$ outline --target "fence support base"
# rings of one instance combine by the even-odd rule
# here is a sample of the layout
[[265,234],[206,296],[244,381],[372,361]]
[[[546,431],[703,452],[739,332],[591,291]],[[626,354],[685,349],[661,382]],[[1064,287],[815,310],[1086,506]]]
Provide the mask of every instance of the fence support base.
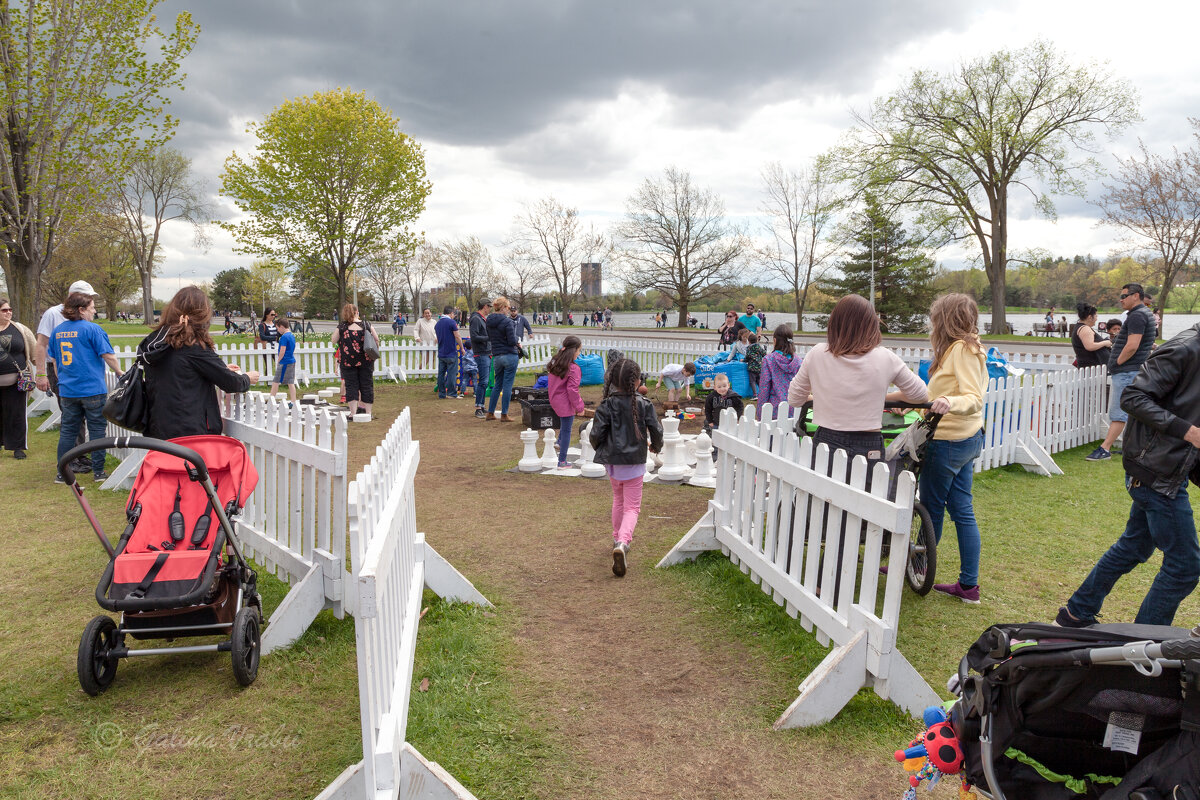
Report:
[[1031,435],[1027,432],[1022,432],[1015,450],[1015,462],[1023,466],[1026,471],[1033,472],[1040,475],[1047,476],[1064,474],[1048,451]]
[[100,489],[105,490],[127,490],[131,488],[147,453],[145,450],[136,450],[132,451],[125,451],[130,453],[113,471],[108,479],[101,484]]
[[425,569],[424,582],[426,586],[441,598],[455,602],[462,602],[489,607],[493,605],[478,591],[476,587],[434,549],[430,544],[426,541],[424,559]]
[[860,631],[844,645],[835,647],[800,685],[798,697],[772,726],[777,730],[818,725],[832,720],[866,683],[868,676],[866,665],[868,641],[866,631]]
[[317,563],[312,566],[300,582],[293,586],[272,615],[262,635],[262,655],[268,654],[275,650],[291,645],[303,635],[317,615],[325,606],[324,576],[321,565]]
[[720,549],[720,545],[716,537],[714,523],[714,513],[711,506],[689,532],[657,563],[656,568],[662,568],[693,560],[703,552]]
[[[410,743],[405,743],[401,750],[401,782],[399,791],[395,796],[404,800],[476,800],[475,796],[437,763],[426,759]],[[365,772],[361,761],[344,770],[315,800],[379,800],[368,793],[365,783]]]

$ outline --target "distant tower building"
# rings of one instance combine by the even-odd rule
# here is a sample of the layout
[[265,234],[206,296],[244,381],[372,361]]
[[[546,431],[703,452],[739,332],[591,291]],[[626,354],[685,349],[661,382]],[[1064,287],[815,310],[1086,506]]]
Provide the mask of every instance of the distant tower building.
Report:
[[584,297],[598,297],[602,295],[601,281],[602,281],[601,263],[597,262],[581,263],[581,292]]

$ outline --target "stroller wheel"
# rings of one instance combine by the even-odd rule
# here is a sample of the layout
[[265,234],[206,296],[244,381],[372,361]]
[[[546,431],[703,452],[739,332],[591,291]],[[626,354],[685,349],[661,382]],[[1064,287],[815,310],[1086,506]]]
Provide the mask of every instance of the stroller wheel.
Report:
[[81,638],[78,650],[77,663],[78,678],[84,691],[91,696],[97,696],[106,690],[114,679],[118,664],[118,658],[111,656],[110,652],[118,645],[115,622],[108,616],[98,615],[89,622]]
[[911,589],[919,595],[924,596],[932,589],[935,580],[936,562],[936,540],[930,515],[923,505],[918,502],[914,505],[913,526],[910,538],[908,559],[905,571],[906,581]]
[[231,644],[231,650],[234,676],[241,686],[249,686],[256,678],[260,659],[261,641],[258,609],[248,606],[239,610],[234,619]]

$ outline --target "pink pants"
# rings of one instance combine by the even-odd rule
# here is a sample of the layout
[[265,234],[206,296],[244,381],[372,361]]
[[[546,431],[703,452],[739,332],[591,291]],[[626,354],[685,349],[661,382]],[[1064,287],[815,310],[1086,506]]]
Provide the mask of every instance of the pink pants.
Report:
[[613,492],[612,521],[614,541],[630,544],[640,511],[643,488],[643,476],[625,480],[610,479]]

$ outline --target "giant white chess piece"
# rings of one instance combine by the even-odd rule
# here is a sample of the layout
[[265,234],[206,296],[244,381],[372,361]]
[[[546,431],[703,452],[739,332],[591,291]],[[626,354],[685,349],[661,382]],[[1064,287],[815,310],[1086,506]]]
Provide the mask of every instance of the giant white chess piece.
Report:
[[707,434],[702,432],[695,440],[695,451],[696,463],[693,475],[688,481],[689,484],[702,487],[715,488],[716,479],[714,465],[712,461],[712,454],[713,448],[711,440]]
[[662,421],[662,425],[664,432],[662,453],[662,463],[657,472],[658,479],[662,482],[680,482],[686,474],[686,464],[684,442],[678,431],[680,421],[677,416],[665,416]]
[[605,466],[594,462],[595,452],[589,441],[593,423],[590,420],[580,433],[580,440],[581,458],[579,464],[582,476],[588,478],[598,478],[605,477],[606,471]]
[[523,455],[518,464],[518,470],[522,472],[540,472],[542,468],[540,459],[537,453],[537,443],[539,439],[537,431],[527,428],[519,434],[524,447]]
[[553,428],[546,428],[544,435],[544,448],[540,462],[542,469],[553,469],[557,468],[559,462],[559,458],[555,450],[555,443],[556,436]]

